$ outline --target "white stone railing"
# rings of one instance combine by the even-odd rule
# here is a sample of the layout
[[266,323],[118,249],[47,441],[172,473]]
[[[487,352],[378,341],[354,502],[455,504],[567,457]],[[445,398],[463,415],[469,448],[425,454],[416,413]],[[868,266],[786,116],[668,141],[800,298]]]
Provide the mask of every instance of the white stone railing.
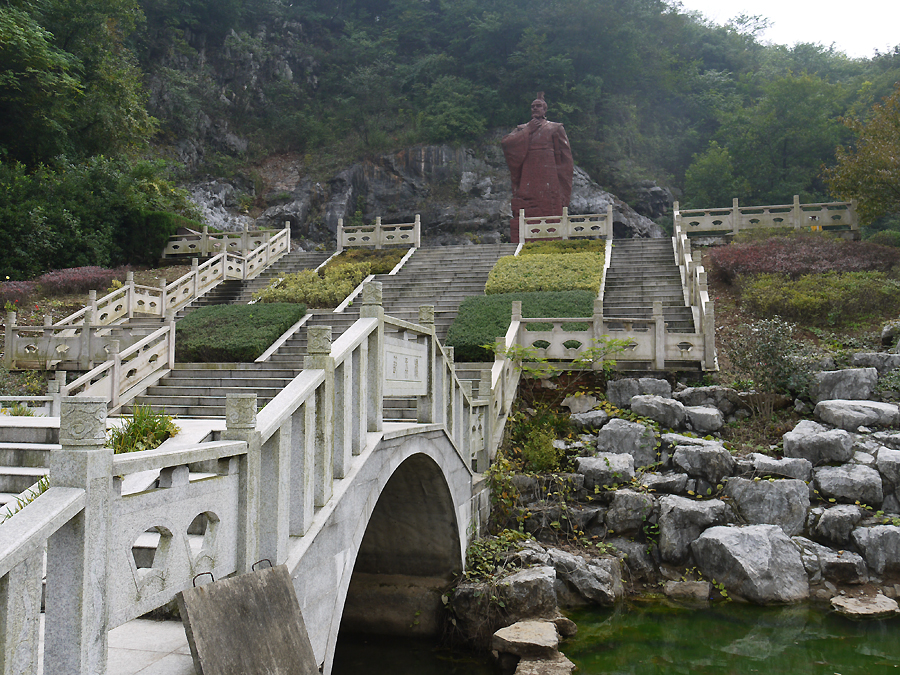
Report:
[[55,323],[46,318],[43,326],[16,326],[16,312],[7,313],[3,362],[7,369],[52,369],[62,364],[71,369],[86,370],[109,359],[112,340],[118,339],[122,348],[141,340],[139,336],[122,335],[115,338],[108,327],[138,316],[163,318],[192,302],[226,279],[251,279],[289,250],[289,229],[285,229],[244,256],[224,252],[200,265],[194,258],[191,271],[168,285],[164,278],[157,288],[134,284],[133,274],[129,272],[124,286],[99,299],[94,290],[89,293],[90,301],[86,307]]
[[[59,450],[50,451],[50,489],[0,526],[0,585],[5,621],[0,637],[1,673],[37,674],[43,550],[47,547],[45,631],[42,671],[72,675],[105,675],[108,630],[166,603],[203,573],[217,578],[249,571],[256,560],[267,559],[276,565],[286,561],[292,539],[308,534],[315,516],[340,493],[337,482],[350,475],[358,456],[383,433],[383,396],[395,393],[417,396],[417,427],[428,433],[442,428],[467,466],[485,467],[492,450],[489,440],[501,434],[488,428],[487,399],[475,400],[454,375],[452,353],[434,339],[433,307],[420,309],[420,325],[383,316],[380,283],[371,283],[364,289],[360,319],[332,344],[329,327],[311,327],[305,369],[259,412],[255,394],[229,394],[223,440],[170,450],[163,446],[155,450],[115,456],[105,447],[107,398],[73,396],[62,400]],[[139,567],[133,551],[146,537],[157,538],[151,565]],[[130,487],[129,477],[150,472],[159,475],[154,487]],[[512,391],[490,393],[511,401]]]
[[163,259],[179,256],[187,256],[203,258],[224,253],[230,253],[247,257],[251,252],[268,245],[283,246],[282,240],[290,241],[290,225],[287,221],[283,230],[251,230],[246,226],[239,232],[223,232],[210,234],[206,225],[201,232],[193,232],[183,235],[171,236],[162,254]]
[[[702,336],[702,370],[718,370],[715,344],[715,317],[713,301],[709,296],[707,275],[698,255],[692,254],[690,241],[681,223],[676,220],[674,225],[673,246],[676,259],[680,271],[686,306],[691,307],[696,335]],[[694,351],[694,356],[698,356],[697,351],[692,347],[686,351]],[[694,344],[690,340],[685,343]]]
[[613,207],[610,203],[605,214],[589,214],[569,215],[567,206],[563,208],[562,216],[526,217],[523,209],[519,213],[519,242],[543,239],[549,239],[600,238],[611,239],[613,235]]
[[337,251],[340,252],[346,248],[357,247],[369,247],[380,249],[388,245],[402,245],[417,248],[421,246],[421,224],[420,217],[417,213],[414,223],[392,224],[383,224],[381,217],[377,217],[375,223],[370,225],[350,226],[344,224],[343,219],[339,219],[337,231]]
[[71,383],[60,385],[62,396],[75,396],[103,397],[114,411],[142,393],[175,366],[175,324],[173,316],[168,323],[153,333],[143,338],[120,353],[118,340],[110,341],[108,359]]
[[740,207],[736,197],[731,208],[681,210],[678,201],[674,205],[674,219],[676,224],[681,223],[683,231],[689,235],[735,235],[742,230],[767,228],[788,227],[796,229],[808,228],[814,230],[848,230],[858,234],[859,223],[856,211],[856,201],[800,204],[799,197],[795,194],[793,204],[751,207]]

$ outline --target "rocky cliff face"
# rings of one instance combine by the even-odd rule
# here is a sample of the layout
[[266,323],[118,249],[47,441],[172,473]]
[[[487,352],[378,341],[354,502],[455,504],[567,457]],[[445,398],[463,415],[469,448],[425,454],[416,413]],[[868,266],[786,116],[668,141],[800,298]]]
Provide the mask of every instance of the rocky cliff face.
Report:
[[[326,182],[315,182],[305,175],[299,157],[283,156],[270,158],[258,168],[263,184],[261,193],[251,195],[269,206],[253,220],[257,227],[282,227],[289,221],[294,235],[312,245],[332,241],[340,218],[346,223],[360,210],[364,222],[371,222],[379,215],[385,223],[411,222],[419,213],[423,226],[423,242],[430,245],[456,244],[468,241],[489,243],[508,240],[509,231],[511,188],[508,172],[499,144],[499,132],[484,143],[475,147],[417,146],[352,165],[339,172]],[[570,209],[572,214],[605,212],[609,203],[614,209],[614,234],[617,238],[665,236],[661,228],[612,194],[605,191],[583,171],[576,166]],[[239,212],[235,191],[242,187],[221,181],[210,181],[190,187],[195,199],[217,226],[227,229],[240,229],[248,216]]]

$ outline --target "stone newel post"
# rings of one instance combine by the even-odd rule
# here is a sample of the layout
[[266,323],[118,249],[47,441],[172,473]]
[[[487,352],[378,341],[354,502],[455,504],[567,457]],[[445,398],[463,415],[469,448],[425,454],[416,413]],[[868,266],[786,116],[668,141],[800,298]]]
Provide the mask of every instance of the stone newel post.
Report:
[[311,326],[307,331],[308,353],[304,365],[304,369],[320,369],[325,371],[325,383],[316,390],[315,471],[315,506],[320,507],[325,505],[332,495],[334,471],[334,408],[335,368],[334,359],[331,355],[332,341],[332,326]]
[[61,449],[50,451],[50,487],[68,487],[85,489],[85,509],[56,532],[48,541],[44,672],[72,675],[104,675],[107,670],[108,591],[107,587],[110,504],[112,492],[112,449],[104,447],[106,439],[106,402],[103,398],[74,397],[64,399],[61,405],[60,438]]
[[[260,558],[261,539],[265,539],[264,545],[275,549],[277,540],[275,529],[277,518],[270,511],[268,518],[260,518],[261,488],[261,476],[262,472],[259,434],[256,430],[257,398],[256,393],[229,393],[226,397],[226,429],[222,435],[223,440],[245,441],[248,445],[247,454],[240,460],[239,471],[240,480],[239,499],[239,522],[237,568],[240,573],[250,572],[252,565]],[[276,551],[267,548],[264,552],[266,557],[271,556],[276,557]],[[269,529],[263,530],[262,520]]]
[[361,318],[376,318],[379,322],[378,329],[370,336],[367,350],[368,364],[366,378],[368,389],[367,408],[368,432],[381,432],[383,427],[384,353],[384,311],[382,301],[382,282],[371,281],[364,284],[362,296]]

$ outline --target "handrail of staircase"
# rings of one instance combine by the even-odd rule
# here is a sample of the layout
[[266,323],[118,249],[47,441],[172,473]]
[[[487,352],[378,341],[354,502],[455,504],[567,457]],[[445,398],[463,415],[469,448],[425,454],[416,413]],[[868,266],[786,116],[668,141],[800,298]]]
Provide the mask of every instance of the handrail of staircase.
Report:
[[578,214],[570,215],[567,207],[563,207],[563,215],[551,216],[526,216],[523,208],[519,212],[519,243],[541,239],[602,238],[611,239],[613,234],[613,205],[609,202],[606,212],[601,214]]
[[111,341],[111,358],[71,383],[61,387],[62,396],[103,397],[112,410],[126,404],[174,367],[175,343],[175,327],[174,314],[170,314],[170,320],[167,324],[120,353],[118,351],[118,341]]
[[681,210],[678,201],[674,205],[674,221],[681,224],[685,232],[696,233],[737,234],[740,230],[779,227],[791,227],[795,229],[810,228],[814,230],[838,229],[859,233],[859,223],[856,200],[840,202],[828,202],[801,204],[798,195],[794,195],[792,204],[741,207],[737,198],[733,199],[731,207]]
[[386,245],[406,244],[418,249],[421,245],[421,222],[420,215],[416,214],[414,222],[410,223],[390,224],[383,224],[381,217],[376,217],[375,224],[354,226],[345,225],[342,218],[338,220],[337,237],[337,249],[338,253],[349,247],[372,247],[376,249],[381,249]]
[[[269,229],[259,230],[250,230],[245,223],[240,232],[224,232],[209,234],[208,227],[204,225],[201,232],[192,231],[188,234],[170,236],[162,255],[163,259],[178,256],[190,255],[204,257],[214,254],[229,253],[238,254],[243,256],[269,242],[278,236],[277,232],[273,235],[274,230]],[[289,229],[291,221],[285,221],[285,229]]]
[[706,370],[718,370],[715,346],[715,318],[714,305],[709,295],[707,273],[699,260],[695,260],[691,250],[690,240],[683,228],[680,220],[676,219],[672,239],[674,251],[681,275],[685,304],[691,308],[694,320],[695,333],[703,336],[703,362]]
[[191,271],[169,284],[162,280],[158,288],[134,284],[133,272],[129,272],[124,286],[99,299],[96,298],[96,291],[91,291],[89,305],[53,324],[57,328],[84,324],[107,325],[131,318],[137,313],[164,317],[169,310],[178,310],[226,279],[251,279],[287,252],[290,246],[290,228],[286,227],[244,256],[225,251],[201,264],[193,258]]
[[255,360],[256,363],[263,363],[269,361],[272,356],[309,321],[312,315],[308,313],[303,316],[277,339],[273,344],[258,357]]

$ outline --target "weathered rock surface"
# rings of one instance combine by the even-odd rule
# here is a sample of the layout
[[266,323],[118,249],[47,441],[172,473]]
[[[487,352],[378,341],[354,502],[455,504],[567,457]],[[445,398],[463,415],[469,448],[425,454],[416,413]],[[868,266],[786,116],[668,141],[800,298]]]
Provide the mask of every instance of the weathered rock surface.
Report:
[[794,479],[772,480],[749,480],[741,478],[732,478],[727,481],[726,493],[733,501],[733,507],[740,518],[745,522],[752,524],[770,524],[780,526],[789,537],[803,532],[809,507],[809,490],[805,482]]
[[592,410],[584,412],[578,413],[570,415],[570,421],[576,428],[583,431],[599,429],[605,425],[609,420],[609,416],[606,412],[597,410]]
[[812,479],[813,466],[809,459],[786,457],[779,460],[760,453],[754,453],[749,456],[754,474],[761,477],[778,476],[806,481]]
[[872,427],[885,427],[896,426],[900,420],[900,408],[895,404],[872,401],[854,401],[834,399],[820,402],[815,406],[814,415],[820,420],[826,423],[840,428],[849,432],[856,432],[861,426]]
[[840,429],[829,430],[825,427],[812,421],[802,420],[796,425],[794,429],[783,436],[783,452],[786,457],[800,457],[808,460],[814,465],[833,462],[847,462],[853,457],[853,438],[848,432]]
[[867,466],[851,464],[846,464],[839,466],[820,467],[814,470],[814,480],[816,488],[826,498],[833,498],[845,503],[854,503],[859,501],[870,506],[881,506],[883,499],[882,481],[879,472]]
[[875,368],[856,368],[850,369],[818,372],[813,375],[813,382],[810,388],[810,395],[814,402],[837,399],[846,400],[863,400],[870,399],[877,383],[878,373]]
[[642,424],[616,418],[611,420],[597,432],[595,441],[598,452],[631,455],[635,467],[650,466],[658,461],[656,437],[652,429]]
[[559,652],[554,658],[537,660],[527,659],[520,660],[516,668],[514,675],[570,675],[576,668],[575,664]]
[[490,648],[498,652],[513,654],[524,658],[535,659],[554,658],[558,653],[559,637],[556,626],[552,621],[530,621],[526,620],[517,622],[509,626],[497,630],[493,635]]
[[[856,353],[851,356],[851,365],[857,368],[874,368],[878,371],[880,375],[900,367],[900,354],[879,352],[877,353]],[[900,327],[900,322],[895,326]]]
[[667,581],[664,587],[664,592],[666,596],[673,599],[686,600],[694,600],[707,601],[710,597],[712,588],[710,582],[700,581]]
[[549,566],[543,566],[522,570],[500,581],[498,585],[498,591],[503,598],[507,614],[514,619],[550,616],[556,613],[556,599],[554,587],[556,576],[554,568]]
[[663,428],[678,429],[683,427],[686,416],[684,405],[674,399],[651,395],[640,395],[632,397],[630,405],[633,412],[644,417],[654,420]]
[[727,417],[733,415],[743,404],[737,392],[732,388],[721,386],[709,386],[705,387],[690,387],[673,394],[673,398],[688,407],[706,406],[714,407],[722,412]]
[[684,473],[663,473],[645,472],[640,475],[639,479],[639,483],[643,486],[658,493],[681,494],[685,492],[688,479],[688,475]]
[[820,541],[837,547],[844,548],[850,544],[851,533],[862,520],[864,516],[863,509],[855,505],[847,504],[840,504],[827,509],[821,508],[815,510],[822,513],[817,515],[817,519],[811,530],[814,537]]
[[711,433],[721,430],[725,423],[725,417],[722,411],[715,407],[711,406],[685,406],[684,409],[686,417],[686,425],[698,433]]
[[819,583],[825,580],[836,583],[845,584],[862,584],[868,581],[867,567],[863,558],[859,555],[850,551],[842,550],[837,551],[802,537],[796,536],[791,539],[799,548],[802,560],[808,576],[811,583]]
[[758,604],[772,604],[796,602],[806,599],[809,594],[808,578],[797,548],[777,525],[752,525],[744,527],[717,526],[707,530],[690,546],[697,564],[705,576],[723,583],[728,590]]
[[608,382],[607,387],[607,399],[615,406],[619,408],[629,408],[632,397],[640,395],[651,395],[669,398],[672,394],[671,385],[665,380],[653,378],[625,378]]
[[734,467],[733,455],[720,444],[714,443],[703,445],[680,445],[676,447],[672,457],[672,461],[676,469],[682,471],[695,478],[700,478],[714,485],[733,473]]
[[851,538],[864,557],[870,570],[879,575],[900,572],[900,527],[892,525],[879,525],[870,527],[858,527],[851,533]]
[[605,606],[612,605],[625,594],[621,574],[621,564],[618,558],[606,558],[586,560],[581,557],[551,547],[548,551],[558,579],[565,582],[585,600]]
[[572,414],[586,413],[593,410],[599,402],[597,398],[591,395],[582,395],[578,396],[569,396],[564,399],[561,404],[564,407],[568,407]]
[[691,544],[706,528],[724,523],[726,518],[726,505],[720,500],[699,501],[672,495],[660,497],[659,534],[659,548],[660,556],[664,561],[676,564],[683,563],[689,555]]
[[590,489],[615,485],[630,482],[634,475],[634,460],[630,454],[599,453],[594,457],[581,457],[576,459],[576,471],[584,476],[584,487]]
[[871,620],[889,618],[897,615],[900,611],[900,607],[896,601],[879,593],[874,597],[861,597],[857,598],[838,596],[832,598],[831,605],[834,610],[850,618]]
[[615,533],[621,534],[638,531],[646,524],[655,519],[658,504],[655,498],[648,494],[626,489],[619,489],[614,494],[606,515],[606,526]]

